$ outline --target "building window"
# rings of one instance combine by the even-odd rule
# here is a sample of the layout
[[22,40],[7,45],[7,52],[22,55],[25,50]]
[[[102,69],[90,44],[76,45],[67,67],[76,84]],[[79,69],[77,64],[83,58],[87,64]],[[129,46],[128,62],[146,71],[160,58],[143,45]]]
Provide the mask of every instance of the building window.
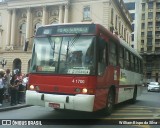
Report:
[[116,30],[117,28],[118,24],[117,26],[118,22],[118,16],[116,14],[115,26]]
[[113,26],[113,21],[114,17],[113,19],[114,15],[114,11],[112,7],[111,12],[111,23]]
[[160,48],[155,48],[155,52],[157,53],[160,53]]
[[142,11],[145,11],[145,3],[142,3]]
[[24,23],[20,26],[20,30],[19,35],[20,33],[19,44],[21,46],[23,46],[26,40],[26,23]]
[[153,12],[149,12],[148,15],[148,19],[153,19]]
[[0,13],[0,28],[2,25],[2,17]]
[[142,23],[141,28],[144,29],[145,27],[145,23]]
[[128,10],[135,10],[135,3],[133,2],[129,3],[125,3],[126,6]]
[[150,46],[152,45],[152,38],[148,38],[147,41],[147,45]]
[[142,14],[142,20],[145,20],[145,14]]
[[141,32],[141,36],[144,37],[144,32]]
[[134,41],[134,34],[130,35],[132,36],[132,41]]
[[144,48],[141,48],[141,52],[144,52]]
[[158,11],[156,14],[156,18],[159,19],[160,19],[160,13]]
[[152,37],[152,31],[148,31],[147,33],[147,37]]
[[91,13],[90,6],[87,6],[83,8],[83,20],[91,20]]
[[148,22],[148,27],[151,28],[153,27],[153,23],[152,22]]
[[147,52],[152,52],[152,47],[150,46],[148,47],[147,48]]
[[119,34],[121,34],[121,21],[119,21]]
[[149,2],[148,5],[148,9],[153,9],[153,2]]
[[159,8],[160,10],[160,3],[158,3],[156,5],[158,10]]
[[135,25],[136,24],[132,24],[132,29],[134,32]]
[[133,20],[135,20],[135,13],[132,13],[130,14]]
[[121,32],[123,37],[124,36],[123,33],[124,34],[123,30],[124,32],[123,24],[122,26],[122,32]]
[[[146,75],[147,79],[151,79],[151,75],[153,75],[151,73],[147,73]],[[149,66],[149,70],[147,66],[147,72],[148,70],[151,71],[151,68]]]

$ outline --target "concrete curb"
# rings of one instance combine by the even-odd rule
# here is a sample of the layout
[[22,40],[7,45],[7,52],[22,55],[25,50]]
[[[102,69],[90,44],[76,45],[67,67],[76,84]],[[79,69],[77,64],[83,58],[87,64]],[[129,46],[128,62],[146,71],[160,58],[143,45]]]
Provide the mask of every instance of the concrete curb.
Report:
[[0,112],[5,111],[17,109],[26,107],[30,107],[32,105],[22,104],[24,105],[19,104],[18,105],[12,106],[1,108],[0,107]]

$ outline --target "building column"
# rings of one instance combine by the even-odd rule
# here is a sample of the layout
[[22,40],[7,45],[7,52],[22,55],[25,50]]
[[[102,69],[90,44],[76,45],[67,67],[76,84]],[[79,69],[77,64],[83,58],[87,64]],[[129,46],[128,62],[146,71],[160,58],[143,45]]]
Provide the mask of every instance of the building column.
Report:
[[16,30],[15,32],[16,24],[16,10],[14,8],[12,12],[12,17],[11,30],[11,46],[14,46],[15,44],[15,36]]
[[69,4],[65,5],[65,10],[64,19],[64,23],[68,23],[68,7],[69,9],[68,5]]
[[31,40],[29,39],[30,37],[30,26],[31,16],[31,12],[30,8],[27,8],[27,16],[26,29],[26,41],[27,41]]
[[59,7],[59,23],[62,23],[63,9],[63,6],[61,4]]
[[7,28],[6,41],[6,46],[9,46],[10,45],[10,41],[11,37],[10,38],[11,34],[11,10],[8,10],[8,23]]
[[42,21],[42,25],[46,25],[46,17],[47,13],[46,10],[46,6],[43,6],[43,14]]

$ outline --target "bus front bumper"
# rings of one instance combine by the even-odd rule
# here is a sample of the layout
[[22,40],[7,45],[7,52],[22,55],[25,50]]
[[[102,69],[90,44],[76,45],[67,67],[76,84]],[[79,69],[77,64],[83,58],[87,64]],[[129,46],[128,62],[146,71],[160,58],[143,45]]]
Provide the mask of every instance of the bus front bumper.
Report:
[[53,94],[39,93],[35,91],[29,90],[27,90],[26,93],[26,104],[31,105],[47,107],[51,107],[55,109],[66,109],[82,111],[92,112],[93,110],[95,96],[93,95],[81,94],[73,95],[75,96],[69,95],[61,95]]

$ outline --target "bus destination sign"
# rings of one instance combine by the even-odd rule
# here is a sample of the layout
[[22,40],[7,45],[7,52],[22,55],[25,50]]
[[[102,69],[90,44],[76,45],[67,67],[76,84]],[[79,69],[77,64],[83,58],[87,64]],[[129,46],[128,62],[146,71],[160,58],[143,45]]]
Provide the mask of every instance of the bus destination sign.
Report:
[[40,27],[38,28],[36,33],[37,37],[39,35],[49,35],[64,34],[86,34],[90,33],[91,34],[95,34],[95,29],[96,29],[94,24],[88,24],[90,25],[86,24],[81,25],[83,24],[77,24],[75,25],[60,25],[54,26]]
[[57,29],[57,33],[62,34],[67,34],[80,33],[88,33],[89,31],[89,27],[85,26],[72,26],[70,27],[66,26],[68,27],[65,26],[63,27],[58,27]]

